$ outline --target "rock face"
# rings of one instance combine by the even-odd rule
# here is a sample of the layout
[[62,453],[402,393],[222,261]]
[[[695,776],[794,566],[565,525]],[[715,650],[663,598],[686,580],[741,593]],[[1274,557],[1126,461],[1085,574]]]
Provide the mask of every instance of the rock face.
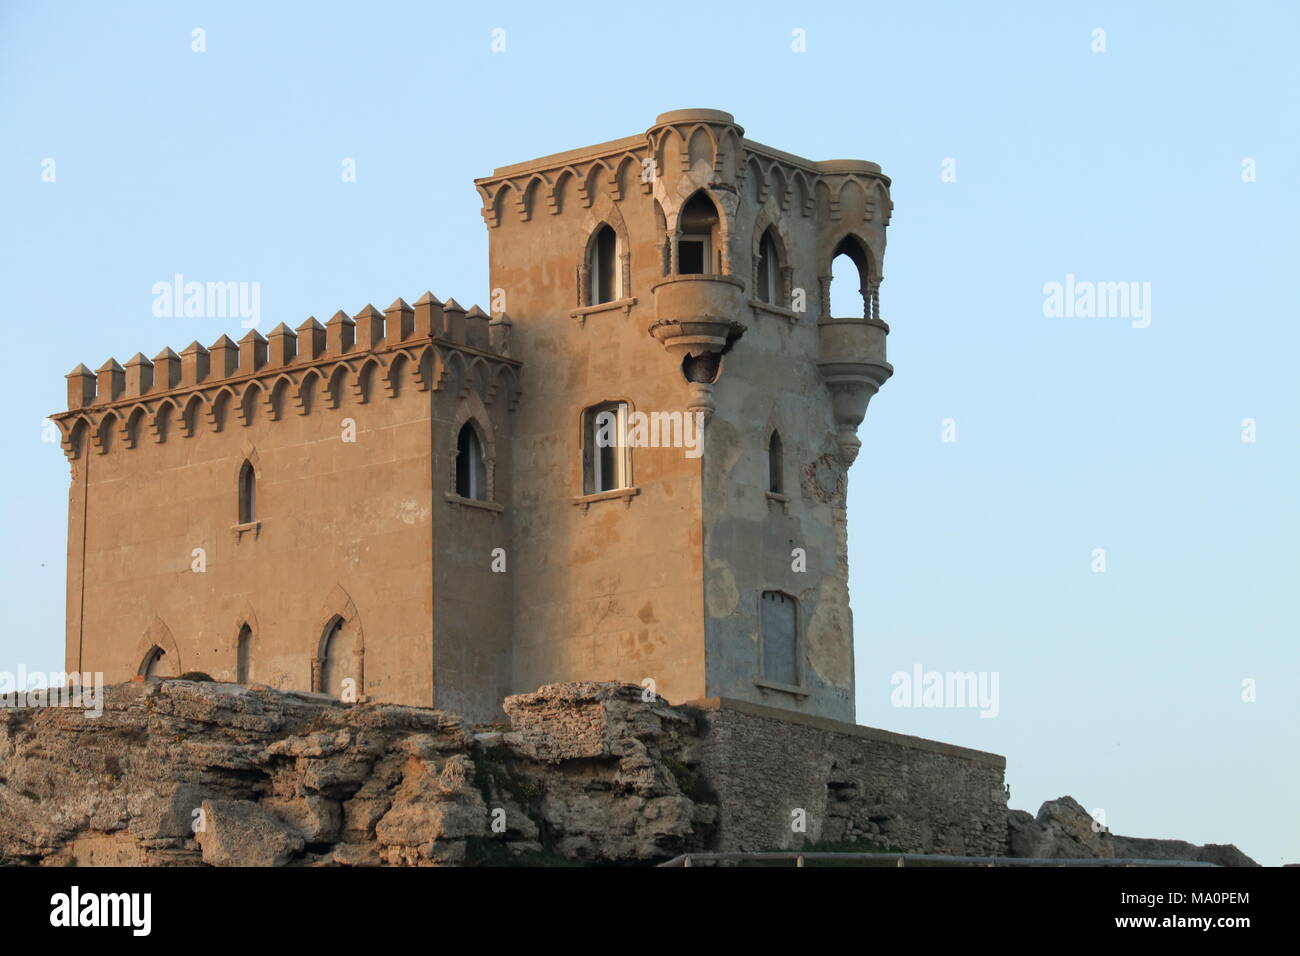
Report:
[[88,721],[80,711],[53,708],[0,711],[0,848],[6,862],[58,864],[272,866],[288,864],[409,865],[567,859],[591,861],[655,860],[707,845],[717,808],[684,792],[670,767],[690,768],[695,731],[693,720],[660,702],[642,703],[640,687],[591,683],[556,685],[506,701],[514,724],[508,731],[472,734],[456,716],[434,710],[383,704],[344,705],[330,697],[171,679],[107,687],[103,717]]
[[0,864],[208,866],[646,863],[687,852],[873,848],[943,854],[1083,857],[1191,858],[1229,865],[1251,865],[1235,848],[1118,837],[1093,831],[1091,816],[1070,797],[1045,804],[1037,817],[1004,808],[1003,757],[726,699],[673,708],[635,685],[585,682],[552,685],[503,701],[509,724],[472,728],[445,711],[390,704],[344,704],[332,697],[220,683],[153,679],[106,688],[102,716],[57,707],[0,709]]
[[1036,818],[1024,810],[1009,810],[1007,856],[1022,858],[1065,859],[1132,859],[1201,861],[1223,866],[1258,866],[1255,862],[1234,846],[1211,844],[1199,846],[1182,841],[1138,838],[1115,835],[1096,824],[1091,814],[1069,795],[1043,803]]

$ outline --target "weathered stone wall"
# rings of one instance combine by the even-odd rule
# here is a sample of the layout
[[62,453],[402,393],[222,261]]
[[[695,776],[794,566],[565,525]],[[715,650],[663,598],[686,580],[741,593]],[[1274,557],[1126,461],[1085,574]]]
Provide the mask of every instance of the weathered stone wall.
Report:
[[[797,715],[739,701],[717,700],[700,704],[708,730],[703,743],[702,773],[717,792],[720,810],[716,849],[731,851],[756,851],[842,845],[860,841],[905,852],[968,855],[1003,855],[1006,842],[1007,817],[1003,781],[1005,759],[997,755],[820,718]],[[791,826],[799,809],[806,820],[806,832],[796,832]]]

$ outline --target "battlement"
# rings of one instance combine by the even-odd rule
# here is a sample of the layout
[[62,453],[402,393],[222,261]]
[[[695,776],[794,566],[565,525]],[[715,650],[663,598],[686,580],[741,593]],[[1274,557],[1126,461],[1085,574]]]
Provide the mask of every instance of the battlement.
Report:
[[474,388],[486,405],[504,394],[512,411],[520,401],[520,361],[510,356],[511,319],[503,312],[493,319],[476,305],[467,310],[450,298],[444,303],[428,291],[412,306],[399,298],[382,312],[368,304],[351,317],[340,310],[323,325],[311,316],[295,330],[280,322],[266,337],[253,328],[236,343],[224,334],[208,348],[194,341],[178,355],[169,347],[150,360],[138,352],[123,366],[111,357],[94,373],[81,363],[68,374],[68,411],[50,416],[62,432],[62,446],[69,459],[79,458],[85,447],[84,435],[101,455],[116,445],[134,449],[147,429],[154,442],[165,442],[176,426],[186,438],[205,428],[221,432],[233,415],[239,425],[251,425],[259,402],[272,421],[292,412],[304,416],[318,405],[317,391],[329,407],[337,407],[347,386],[362,405],[382,392],[395,398],[408,382],[420,392],[448,390],[462,396]]

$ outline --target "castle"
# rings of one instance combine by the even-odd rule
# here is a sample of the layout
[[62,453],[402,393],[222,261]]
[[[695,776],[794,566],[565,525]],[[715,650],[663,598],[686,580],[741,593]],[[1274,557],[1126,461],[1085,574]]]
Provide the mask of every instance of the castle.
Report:
[[[874,162],[808,160],[750,141],[728,112],[690,108],[661,115],[645,133],[505,167],[476,181],[490,238],[490,311],[425,294],[416,300],[242,336],[69,373],[67,411],[54,415],[70,465],[66,669],[116,680],[200,671],[221,680],[442,708],[484,721],[498,718],[502,697],[557,681],[620,680],[646,685],[674,703],[720,696],[848,722],[854,719],[853,631],[847,584],[846,481],[868,400],[890,375],[878,294],[890,210],[889,181]],[[831,261],[844,254],[858,268],[861,313],[831,316]]]

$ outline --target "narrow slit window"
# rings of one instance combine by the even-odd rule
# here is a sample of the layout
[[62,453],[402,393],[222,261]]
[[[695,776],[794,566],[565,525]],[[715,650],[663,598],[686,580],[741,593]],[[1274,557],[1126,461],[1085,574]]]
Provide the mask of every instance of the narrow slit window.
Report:
[[244,624],[241,628],[237,637],[236,658],[236,682],[243,685],[247,684],[252,680],[253,668],[253,635],[249,624]]
[[769,483],[769,491],[776,494],[784,494],[783,477],[783,451],[782,442],[778,432],[773,431],[768,445]]
[[779,262],[775,242],[770,231],[765,232],[760,242],[757,281],[757,296],[760,301],[770,304],[777,304],[780,298],[779,289]]
[[238,521],[241,525],[256,522],[256,474],[251,462],[245,461],[242,466],[239,476],[238,501]]

